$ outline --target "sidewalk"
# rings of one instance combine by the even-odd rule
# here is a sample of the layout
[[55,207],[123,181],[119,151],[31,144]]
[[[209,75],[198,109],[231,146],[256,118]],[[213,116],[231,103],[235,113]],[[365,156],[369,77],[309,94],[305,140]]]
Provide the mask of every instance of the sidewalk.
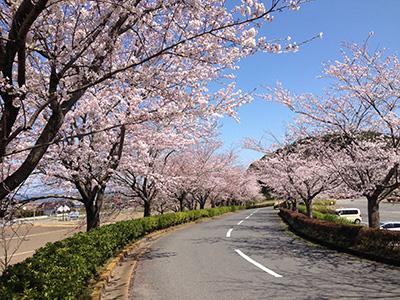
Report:
[[131,281],[133,273],[137,265],[139,259],[145,252],[149,250],[152,243],[157,237],[148,237],[141,241],[134,247],[120,260],[115,268],[111,272],[109,280],[104,287],[100,297],[101,300],[129,299],[129,290],[131,285]]
[[[108,269],[112,269],[108,275],[108,281],[104,283],[98,282],[99,287],[104,285],[100,294],[92,297],[93,300],[98,299],[104,300],[129,299],[129,294],[135,269],[141,256],[150,250],[153,243],[159,238],[171,232],[177,231],[196,224],[197,222],[192,222],[172,227],[150,234],[132,245],[129,249],[126,254],[121,257],[120,261],[116,263],[116,266],[113,266],[113,262],[110,263]],[[198,222],[203,222],[211,219],[205,219]],[[107,270],[103,273],[108,273]]]

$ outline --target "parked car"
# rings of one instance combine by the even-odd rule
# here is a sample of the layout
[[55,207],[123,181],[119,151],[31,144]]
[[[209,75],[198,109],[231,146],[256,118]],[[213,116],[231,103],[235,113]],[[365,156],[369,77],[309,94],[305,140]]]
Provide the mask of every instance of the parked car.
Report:
[[68,214],[68,218],[71,220],[74,220],[79,219],[80,214],[79,211],[73,211]]
[[341,216],[340,217],[345,219],[351,222],[356,224],[360,224],[362,221],[361,213],[359,209],[357,208],[341,208],[335,210],[337,215]]
[[380,229],[383,229],[393,231],[400,231],[400,222],[383,222],[385,223],[381,223]]

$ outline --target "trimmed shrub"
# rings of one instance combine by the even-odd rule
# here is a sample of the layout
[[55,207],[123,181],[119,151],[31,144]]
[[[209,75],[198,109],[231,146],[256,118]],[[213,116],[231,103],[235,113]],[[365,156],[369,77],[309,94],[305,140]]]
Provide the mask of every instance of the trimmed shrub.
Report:
[[279,213],[281,217],[290,227],[295,233],[322,244],[381,261],[388,262],[396,265],[400,265],[400,233],[398,232],[369,228],[358,225],[354,225],[334,223],[307,217],[301,213],[297,213],[286,209],[281,209]]
[[152,216],[134,220],[118,222],[114,224],[106,225],[86,233],[77,233],[71,237],[54,243],[49,243],[37,250],[33,256],[20,263],[8,267],[0,278],[0,299],[70,299],[85,298],[89,295],[88,286],[90,281],[96,279],[102,266],[129,244],[154,231],[208,217],[216,216],[242,208],[233,206],[174,213],[169,213],[157,216]]

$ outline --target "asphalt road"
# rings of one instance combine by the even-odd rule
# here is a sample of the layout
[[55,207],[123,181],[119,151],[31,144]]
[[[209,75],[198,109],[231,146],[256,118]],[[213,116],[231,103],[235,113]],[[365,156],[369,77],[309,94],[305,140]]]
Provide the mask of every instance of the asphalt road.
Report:
[[400,287],[399,282],[400,268],[359,258],[309,243],[288,231],[277,215],[270,207],[257,210],[247,210],[218,219],[200,223],[164,236],[154,243],[151,250],[139,260],[130,291],[131,299],[192,299],[318,299],[400,299]]

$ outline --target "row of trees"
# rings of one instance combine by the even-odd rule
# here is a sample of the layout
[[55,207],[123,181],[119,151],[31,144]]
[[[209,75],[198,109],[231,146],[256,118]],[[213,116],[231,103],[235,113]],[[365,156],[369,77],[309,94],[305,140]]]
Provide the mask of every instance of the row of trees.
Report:
[[[97,147],[92,144],[91,151],[87,153],[86,144],[78,146],[75,143],[70,151],[64,148],[59,152],[50,150],[42,162],[47,165],[40,166],[42,180],[62,190],[62,195],[76,196],[85,205],[88,231],[100,225],[100,214],[105,203],[113,194],[114,203],[109,203],[119,209],[130,207],[143,207],[144,216],[150,216],[155,209],[159,214],[168,211],[182,211],[186,209],[204,208],[208,206],[219,206],[225,204],[242,204],[251,200],[260,199],[259,190],[255,180],[244,168],[236,165],[236,157],[232,152],[218,153],[220,144],[207,139],[195,144],[182,146],[178,138],[173,138],[176,133],[162,134],[159,128],[152,128],[156,131],[149,131],[143,132],[144,136],[138,141],[129,138],[124,144],[124,150],[116,154],[102,151],[102,147]],[[106,140],[96,141],[102,144]],[[110,143],[109,148],[116,147]]]
[[[0,1],[0,94],[1,98],[0,135],[0,199],[1,217],[5,216],[21,186],[32,180],[31,175],[40,172],[48,181],[56,178],[60,188],[73,188],[78,191],[87,211],[89,228],[97,227],[104,194],[115,181],[126,187],[125,193],[144,198],[159,197],[161,192],[151,192],[154,186],[161,184],[172,186],[165,177],[152,175],[151,169],[168,168],[166,161],[187,151],[189,145],[199,144],[201,139],[206,138],[218,118],[224,115],[235,116],[235,109],[252,98],[235,88],[234,70],[241,59],[260,51],[275,53],[286,51],[297,51],[298,46],[288,45],[286,39],[269,41],[264,37],[258,37],[258,30],[273,20],[274,14],[287,10],[297,11],[303,0],[243,1],[235,5],[227,5],[226,1],[210,0],[188,1],[104,0],[36,0]],[[199,196],[190,190],[191,195],[202,207],[211,196]],[[151,206],[145,206],[146,214],[150,213]]]
[[340,185],[340,181],[335,171],[320,155],[320,149],[315,147],[315,140],[302,139],[294,143],[291,143],[281,148],[269,153],[259,161],[252,164],[252,170],[256,175],[260,183],[265,186],[270,188],[271,192],[277,197],[286,200],[296,211],[298,199],[305,203],[307,216],[312,217],[312,202],[316,197],[331,196],[334,190],[337,191]]
[[306,205],[308,214],[312,216],[312,201],[316,196],[335,197],[364,196],[368,204],[368,221],[370,227],[379,227],[379,203],[400,188],[400,115],[400,64],[397,56],[385,56],[380,51],[369,53],[366,43],[361,46],[353,44],[348,46],[342,61],[338,61],[326,67],[323,75],[329,78],[332,84],[324,96],[317,96],[309,94],[296,95],[277,85],[273,98],[284,104],[299,115],[287,143],[278,150],[270,151],[254,168],[265,184],[273,188],[274,192],[287,199],[302,199]]

